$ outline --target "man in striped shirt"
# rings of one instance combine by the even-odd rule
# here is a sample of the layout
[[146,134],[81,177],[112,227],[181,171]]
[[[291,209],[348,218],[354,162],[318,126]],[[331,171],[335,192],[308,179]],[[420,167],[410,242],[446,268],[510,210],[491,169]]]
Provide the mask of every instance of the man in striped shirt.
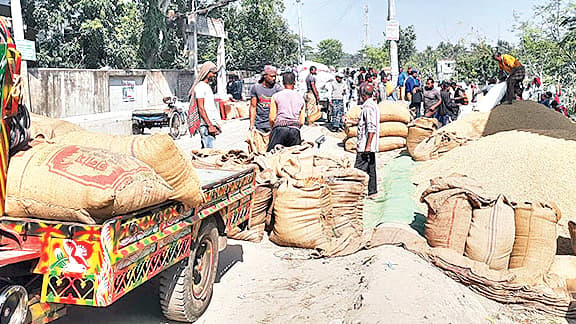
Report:
[[364,171],[369,175],[368,192],[368,198],[372,199],[376,197],[377,191],[376,156],[379,145],[379,139],[380,115],[379,108],[373,97],[374,89],[372,85],[368,84],[360,89],[361,98],[364,102],[362,108],[358,125],[357,140],[357,154],[355,164],[355,168]]

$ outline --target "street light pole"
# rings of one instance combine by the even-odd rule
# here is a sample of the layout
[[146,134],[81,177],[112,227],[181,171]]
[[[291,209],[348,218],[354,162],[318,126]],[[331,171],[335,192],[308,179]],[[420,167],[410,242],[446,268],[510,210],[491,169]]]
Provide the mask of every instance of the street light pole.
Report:
[[[397,83],[399,71],[398,49],[398,45],[396,40],[391,40],[390,47],[390,60],[392,79],[395,85]],[[388,22],[396,22],[396,7],[395,0],[388,0]]]
[[298,9],[298,14],[299,34],[299,54],[300,64],[304,64],[305,58],[303,46],[303,37],[302,18],[301,11],[302,1],[300,0],[296,0],[297,5]]

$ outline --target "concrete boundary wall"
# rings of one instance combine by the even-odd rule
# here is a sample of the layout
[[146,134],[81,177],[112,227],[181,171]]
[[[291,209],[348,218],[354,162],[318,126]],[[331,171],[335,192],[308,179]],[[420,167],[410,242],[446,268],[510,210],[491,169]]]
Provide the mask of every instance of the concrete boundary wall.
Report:
[[135,109],[142,109],[163,106],[162,97],[176,95],[182,100],[187,100],[187,93],[193,81],[194,76],[192,72],[179,70],[90,70],[68,69],[32,68],[28,70],[28,82],[30,89],[31,112],[55,118],[62,118],[102,113],[118,113],[129,112]]

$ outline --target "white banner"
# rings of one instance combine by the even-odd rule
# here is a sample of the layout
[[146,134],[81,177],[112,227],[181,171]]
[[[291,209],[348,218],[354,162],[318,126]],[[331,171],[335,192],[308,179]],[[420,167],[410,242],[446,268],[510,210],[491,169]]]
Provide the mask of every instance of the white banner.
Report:
[[386,33],[385,31],[386,36],[386,40],[390,40],[397,41],[399,40],[399,22],[395,21],[387,21],[386,24]]

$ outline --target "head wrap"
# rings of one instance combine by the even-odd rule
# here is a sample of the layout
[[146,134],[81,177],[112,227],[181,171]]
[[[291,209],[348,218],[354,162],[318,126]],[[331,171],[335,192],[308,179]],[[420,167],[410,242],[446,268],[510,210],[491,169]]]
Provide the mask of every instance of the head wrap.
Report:
[[200,66],[197,76],[194,83],[189,92],[190,100],[190,105],[188,117],[188,121],[189,131],[192,136],[200,124],[200,118],[197,105],[196,104],[195,91],[195,87],[201,82],[206,79],[207,75],[211,72],[217,72],[217,68],[215,64],[211,61],[207,61]]
[[271,65],[265,65],[263,72],[263,74],[266,74],[277,73],[277,68]]

